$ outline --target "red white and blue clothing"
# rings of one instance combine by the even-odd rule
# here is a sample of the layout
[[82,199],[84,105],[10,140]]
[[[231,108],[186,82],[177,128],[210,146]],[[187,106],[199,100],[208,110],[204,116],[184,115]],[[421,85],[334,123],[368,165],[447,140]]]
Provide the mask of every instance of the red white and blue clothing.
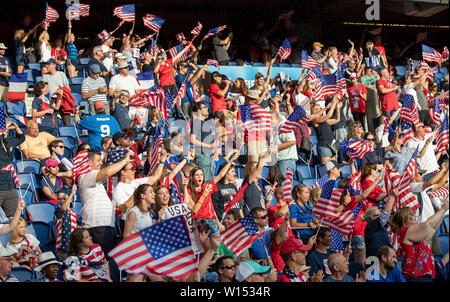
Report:
[[[101,247],[97,244],[93,244],[90,249],[88,253],[80,255],[80,258],[89,262],[104,262],[105,260],[105,256]],[[100,279],[91,267],[86,265],[81,265],[80,270],[81,277],[82,279],[86,279],[92,282],[100,280]]]
[[282,274],[281,275],[277,281],[280,282],[309,282],[309,281],[301,272],[297,275],[295,274],[291,268],[287,265],[286,265],[283,270]]

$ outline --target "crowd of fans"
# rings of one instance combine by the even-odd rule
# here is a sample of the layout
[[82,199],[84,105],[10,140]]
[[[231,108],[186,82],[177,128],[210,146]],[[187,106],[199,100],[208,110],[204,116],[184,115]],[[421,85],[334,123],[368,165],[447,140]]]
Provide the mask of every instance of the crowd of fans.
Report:
[[[299,79],[283,80],[271,70],[278,61],[263,34],[253,36],[253,40],[262,45],[261,54],[268,66],[267,74],[256,73],[253,87],[248,87],[242,78],[231,79],[221,73],[206,71],[207,65],[197,65],[200,48],[193,45],[181,33],[176,37],[184,49],[172,57],[161,48],[149,48],[150,35],[141,39],[131,31],[117,43],[106,30],[96,37],[98,42],[91,52],[78,50],[70,21],[65,38],[50,40],[47,26],[15,30],[15,63],[5,57],[6,43],[0,43],[0,95],[5,111],[9,75],[27,70],[31,45],[39,45],[34,54],[40,64],[41,78],[28,87],[32,90],[31,115],[25,127],[11,117],[6,120],[6,129],[1,136],[0,167],[24,160],[34,160],[40,164],[35,202],[47,201],[54,205],[54,238],[38,238],[27,232],[27,206],[17,192],[12,171],[4,168],[0,171],[0,205],[9,221],[0,227],[0,235],[11,233],[9,242],[0,248],[0,282],[15,282],[14,267],[24,267],[34,271],[32,281],[144,281],[265,282],[428,282],[448,279],[448,247],[440,246],[438,233],[448,210],[448,144],[444,152],[436,152],[436,134],[448,111],[448,93],[439,123],[434,124],[428,114],[436,99],[449,89],[448,70],[439,85],[432,78],[433,70],[414,66],[409,60],[405,75],[399,76],[388,60],[389,56],[379,43],[367,42],[363,52],[358,51],[349,39],[349,50],[314,42],[309,57],[319,62],[322,74],[333,74],[344,64],[347,88],[316,99],[314,81],[299,69]],[[180,202],[185,203],[193,215],[204,253],[199,255],[198,272],[183,279],[122,273],[118,279],[112,272],[114,263],[107,254],[129,236],[164,220],[166,209]],[[359,205],[351,236],[342,236],[344,247],[335,248],[336,233],[311,213],[321,196],[323,184],[315,181],[325,176],[343,190],[338,211],[353,210]],[[186,93],[178,105],[174,102],[167,115],[154,106],[130,107],[128,101],[146,91],[136,79],[137,72],[153,71],[155,86],[161,91],[174,96],[185,83]],[[420,206],[417,210],[406,207],[393,209],[394,200],[399,196],[398,188],[388,191],[384,182],[384,169],[396,170],[402,176],[418,146],[417,173],[409,186]],[[230,225],[251,214],[260,235],[247,251],[237,257],[219,238]],[[400,115],[405,95],[413,95],[421,121],[413,126],[414,137],[403,143],[400,128]],[[241,105],[257,105],[270,116],[272,130],[242,128]],[[233,36],[231,32],[211,40],[218,65],[228,65],[230,60],[228,52]],[[362,159],[351,160],[341,148],[341,142],[363,139],[370,144],[370,152]],[[303,107],[310,120],[287,134],[279,131],[296,107]],[[88,108],[69,102],[73,97],[72,82],[83,69],[86,73],[81,85],[81,96]],[[74,127],[77,145],[68,154],[59,131],[61,127]],[[80,175],[74,175],[75,156],[86,150],[90,171]],[[354,197],[348,190],[350,177],[360,171],[362,192]],[[247,186],[240,201],[224,211],[243,185]],[[289,199],[285,194],[289,169],[294,177]],[[65,261],[72,256],[78,257],[79,270],[73,270]],[[429,197],[432,192],[447,187],[447,195]],[[48,239],[56,240],[55,249],[43,249]],[[82,52],[90,58],[87,64],[80,62]],[[308,175],[302,174],[298,166],[308,167]],[[350,174],[344,175],[343,166],[350,167]],[[377,118],[372,122],[368,118],[374,111]],[[304,181],[315,177],[313,185]],[[76,203],[81,203],[81,212],[76,210]],[[189,58],[180,60],[186,52]],[[369,91],[374,93],[370,102]]]

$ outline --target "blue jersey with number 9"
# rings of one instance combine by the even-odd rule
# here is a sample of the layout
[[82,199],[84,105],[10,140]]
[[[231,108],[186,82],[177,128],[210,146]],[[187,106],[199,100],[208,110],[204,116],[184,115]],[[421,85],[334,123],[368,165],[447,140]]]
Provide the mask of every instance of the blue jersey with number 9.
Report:
[[120,127],[117,121],[113,116],[102,114],[95,115],[89,116],[79,122],[78,125],[81,129],[87,129],[90,141],[90,146],[93,150],[102,151],[101,143],[101,139],[106,136],[113,136],[115,133],[120,131]]

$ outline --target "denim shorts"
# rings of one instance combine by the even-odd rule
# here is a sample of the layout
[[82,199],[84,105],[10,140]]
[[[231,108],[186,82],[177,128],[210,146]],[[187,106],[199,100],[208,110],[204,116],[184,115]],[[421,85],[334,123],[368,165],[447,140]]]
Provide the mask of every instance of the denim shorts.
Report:
[[356,235],[354,236],[353,236],[351,240],[351,244],[353,249],[357,248],[358,249],[364,249],[365,247],[365,243],[364,236]]
[[317,149],[319,158],[320,157],[331,157],[334,155],[329,147],[322,146],[318,146]]
[[200,218],[196,220],[196,223],[198,223],[202,220],[204,220],[210,227],[210,233],[209,237],[212,237],[219,234],[219,229],[218,227],[215,219],[212,219]]

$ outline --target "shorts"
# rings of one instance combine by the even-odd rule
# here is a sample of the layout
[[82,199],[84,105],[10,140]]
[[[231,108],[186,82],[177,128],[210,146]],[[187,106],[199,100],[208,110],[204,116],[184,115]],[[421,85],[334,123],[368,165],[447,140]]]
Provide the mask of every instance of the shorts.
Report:
[[16,190],[10,190],[6,191],[0,191],[0,207],[2,207],[7,217],[13,217],[17,208],[18,204],[18,194]]
[[218,227],[215,219],[200,218],[196,220],[196,223],[198,223],[202,220],[204,220],[210,227],[210,233],[209,237],[211,237],[215,236],[219,234],[219,229]]
[[24,54],[20,54],[16,56],[16,65],[19,66],[25,66],[26,64],[26,58]]
[[320,158],[325,157],[332,157],[333,155],[333,154],[330,148],[328,147],[323,146],[319,146],[317,147],[318,155]]
[[361,250],[365,248],[365,243],[364,236],[356,235],[354,236],[353,236],[351,240],[351,244],[353,249],[357,249],[356,248]]

